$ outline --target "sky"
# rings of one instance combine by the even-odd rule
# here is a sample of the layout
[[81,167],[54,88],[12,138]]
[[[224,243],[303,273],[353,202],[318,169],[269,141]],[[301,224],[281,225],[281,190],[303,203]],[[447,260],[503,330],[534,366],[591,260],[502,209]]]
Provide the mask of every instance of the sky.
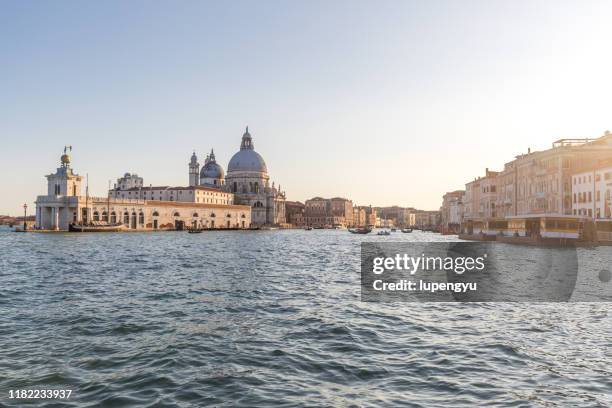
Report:
[[396,205],[437,210],[444,192],[458,189],[488,168],[497,170],[519,153],[547,148],[558,138],[598,137],[612,127],[612,59],[609,23],[612,1],[228,1],[111,1],[97,2],[65,1],[45,2],[16,0],[0,2],[0,110],[1,182],[0,214],[21,215],[23,202],[33,207],[36,196],[47,193],[45,175],[55,172],[64,145],[73,145],[72,166],[81,175],[88,174],[91,194],[105,196],[108,182],[129,171],[143,176],[146,185],[188,185],[188,161],[194,149],[202,160],[211,147],[223,168],[239,147],[244,128],[248,125],[257,151],[264,157],[272,180],[281,185],[289,200],[304,200],[315,196],[351,198],[356,205]]

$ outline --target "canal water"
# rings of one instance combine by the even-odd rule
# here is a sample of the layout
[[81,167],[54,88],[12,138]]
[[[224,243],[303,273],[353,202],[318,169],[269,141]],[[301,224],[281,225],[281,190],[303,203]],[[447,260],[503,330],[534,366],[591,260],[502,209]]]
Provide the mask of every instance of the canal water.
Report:
[[[390,236],[354,235],[341,230],[218,232],[201,233],[16,234],[2,228],[0,236],[0,406],[132,407],[269,406],[500,406],[595,407],[612,405],[612,303],[362,303],[360,296],[360,242],[440,241],[454,239],[430,233],[394,234]],[[609,248],[579,250],[579,257],[596,263],[590,285],[612,285],[605,271],[611,267]],[[8,398],[12,389],[72,389],[70,400],[17,400]]]

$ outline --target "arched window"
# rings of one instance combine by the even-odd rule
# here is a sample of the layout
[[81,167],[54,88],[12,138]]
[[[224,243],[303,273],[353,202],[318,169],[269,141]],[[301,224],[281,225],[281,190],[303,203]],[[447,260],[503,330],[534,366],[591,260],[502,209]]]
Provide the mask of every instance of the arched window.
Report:
[[158,217],[159,215],[160,214],[156,211],[154,211],[152,215],[154,217]]
[[102,212],[102,216],[101,220],[107,222],[108,222],[108,213],[105,211]]
[[175,212],[174,212],[173,216],[176,217],[180,217],[180,213],[177,211]]
[[215,213],[213,213],[210,215],[212,218],[216,217]]
[[193,217],[196,218],[200,217],[199,216],[199,215],[196,211],[194,214],[193,212]]
[[125,224],[129,224],[129,214],[126,210],[126,212],[124,212],[123,217],[124,218],[123,223]]
[[111,221],[109,222],[113,223],[116,223],[117,221],[116,213],[114,212],[115,211],[111,212]]
[[242,213],[241,218],[246,218],[245,214],[243,214]]
[[144,224],[145,220],[144,222],[144,214],[145,213],[141,212],[139,214],[139,224]]
[[94,211],[93,214],[93,221],[99,221],[99,215],[98,211]]
[[231,214],[228,213],[226,216],[227,218],[231,218]]
[[253,206],[255,208],[262,208],[263,206],[263,204],[259,201],[258,201],[254,203]]
[[259,193],[259,183],[254,183],[254,188],[253,186],[254,192],[255,193]]

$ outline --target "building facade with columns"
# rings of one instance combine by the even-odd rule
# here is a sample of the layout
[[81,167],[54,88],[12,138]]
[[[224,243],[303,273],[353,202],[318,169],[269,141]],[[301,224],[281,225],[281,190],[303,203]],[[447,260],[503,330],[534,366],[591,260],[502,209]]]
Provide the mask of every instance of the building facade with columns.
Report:
[[234,204],[234,195],[220,189],[203,186],[175,187],[143,187],[143,180],[135,175],[127,174],[122,177],[106,197],[91,197],[87,194],[82,196],[82,177],[73,171],[70,157],[66,148],[61,158],[61,165],[54,174],[47,175],[47,194],[36,198],[36,228],[47,230],[68,230],[71,223],[78,223],[122,224],[126,229],[137,230],[157,230],[180,229],[186,227],[220,229],[245,229],[251,227],[251,206]]

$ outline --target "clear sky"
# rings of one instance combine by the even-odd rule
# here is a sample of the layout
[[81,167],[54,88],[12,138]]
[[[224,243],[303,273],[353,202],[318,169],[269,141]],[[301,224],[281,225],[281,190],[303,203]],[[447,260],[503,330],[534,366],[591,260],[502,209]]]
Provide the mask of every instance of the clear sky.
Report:
[[44,175],[55,171],[64,144],[73,145],[73,166],[81,174],[89,174],[91,193],[104,196],[107,183],[129,170],[143,176],[146,184],[186,185],[188,181],[188,160],[194,148],[202,158],[212,146],[223,167],[238,148],[245,125],[249,125],[257,151],[265,158],[272,179],[283,186],[290,200],[303,200],[315,196],[346,196],[358,204],[415,206],[424,209],[438,209],[443,192],[456,189],[488,168],[496,169],[529,147],[542,150],[561,137],[595,137],[612,128],[612,63],[610,21],[612,2],[606,1],[283,1],[208,2],[202,1],[14,1],[0,1],[0,94],[1,182],[0,214],[19,214],[21,205],[46,191]]

